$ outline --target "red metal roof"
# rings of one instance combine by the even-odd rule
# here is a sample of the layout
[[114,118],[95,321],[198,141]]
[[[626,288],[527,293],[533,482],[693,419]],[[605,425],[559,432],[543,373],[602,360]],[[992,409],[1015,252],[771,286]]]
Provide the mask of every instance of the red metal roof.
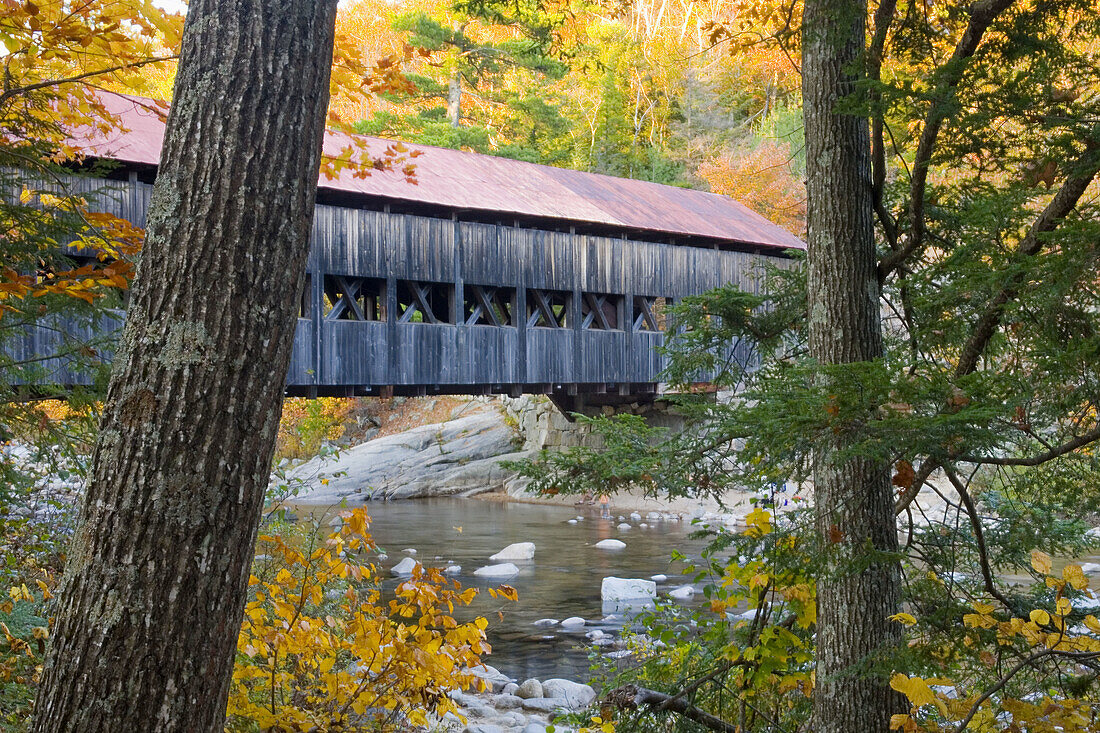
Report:
[[[509,216],[550,218],[570,223],[656,232],[667,236],[700,237],[756,246],[804,249],[803,241],[729,197],[711,193],[518,161],[493,156],[406,143],[407,148],[421,152],[414,160],[417,183],[409,183],[400,172],[373,171],[367,178],[356,178],[347,168],[335,179],[320,178],[320,188],[416,203]],[[128,131],[107,136],[93,130],[77,136],[78,145],[90,156],[151,165],[158,165],[165,125],[154,101],[106,93],[102,100]],[[329,130],[324,138],[324,155],[335,156],[346,146],[350,136]],[[367,149],[377,157],[393,142],[366,136]]]

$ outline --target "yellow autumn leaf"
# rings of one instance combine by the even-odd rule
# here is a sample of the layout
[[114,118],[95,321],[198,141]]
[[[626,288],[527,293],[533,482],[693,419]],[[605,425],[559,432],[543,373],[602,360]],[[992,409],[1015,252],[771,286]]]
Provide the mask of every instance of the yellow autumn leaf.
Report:
[[987,614],[977,613],[972,614],[963,614],[963,624],[972,628],[993,628],[997,622],[993,617]]
[[1030,612],[1029,617],[1031,621],[1039,625],[1045,625],[1050,623],[1050,616],[1047,611],[1040,609],[1035,609]]
[[757,506],[744,518],[749,529],[750,535],[761,536],[771,533],[771,513]]
[[921,677],[910,677],[902,673],[896,673],[891,677],[890,684],[891,688],[903,694],[914,706],[919,707],[934,703],[935,694]]
[[1062,576],[1064,580],[1077,590],[1082,590],[1088,587],[1089,581],[1088,577],[1084,574],[1080,565],[1070,564],[1063,569]]
[[889,619],[900,623],[906,626],[912,626],[916,624],[917,620],[915,617],[908,613],[900,612],[890,616]]
[[1052,568],[1052,561],[1050,555],[1037,549],[1031,550],[1031,565],[1037,572],[1044,575],[1049,574]]

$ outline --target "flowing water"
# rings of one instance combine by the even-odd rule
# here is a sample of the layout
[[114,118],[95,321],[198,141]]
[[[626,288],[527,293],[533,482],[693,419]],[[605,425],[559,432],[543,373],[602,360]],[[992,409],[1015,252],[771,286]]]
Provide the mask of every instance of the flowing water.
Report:
[[[601,518],[599,508],[553,506],[446,498],[368,503],[373,538],[389,557],[378,564],[387,570],[405,557],[407,547],[418,551],[414,558],[429,566],[444,567],[449,561],[461,565],[461,573],[452,576],[466,586],[485,588],[504,582],[518,589],[519,602],[501,601],[481,592],[470,610],[489,619],[488,637],[494,651],[487,662],[517,679],[560,677],[582,680],[590,676],[590,643],[584,634],[597,629],[615,637],[627,619],[622,613],[605,613],[601,601],[601,581],[608,576],[646,579],[655,574],[666,574],[669,580],[656,584],[659,595],[689,582],[681,573],[682,564],[671,562],[673,548],[695,559],[706,542],[688,538],[693,528],[686,522],[625,520],[634,526],[628,530],[617,530],[619,511],[610,520]],[[533,542],[537,548],[531,561],[515,561],[520,574],[503,580],[474,577],[474,570],[493,563],[489,556],[516,542]],[[586,619],[584,628],[538,627],[534,622],[544,618],[562,619],[575,616]],[[602,550],[593,546],[605,537],[625,541],[625,550]],[[317,507],[299,507],[299,513],[319,511]],[[583,516],[575,525],[567,521]]]
[[[447,498],[368,503],[373,539],[389,556],[379,563],[388,579],[388,570],[407,556],[405,549],[416,549],[416,559],[429,566],[461,565],[461,572],[453,576],[465,586],[485,588],[504,582],[518,589],[519,601],[514,603],[491,598],[488,593],[481,593],[467,614],[455,614],[463,621],[475,614],[489,618],[488,636],[494,651],[486,661],[515,679],[561,677],[583,681],[590,676],[592,644],[584,634],[597,630],[616,638],[630,616],[601,606],[601,581],[608,576],[647,579],[656,574],[666,574],[668,580],[657,584],[658,594],[667,601],[667,592],[690,582],[681,572],[683,564],[670,561],[673,549],[697,559],[706,541],[689,537],[693,529],[689,522],[626,520],[633,527],[619,531],[619,510],[609,519],[601,518],[599,508],[553,506]],[[521,572],[510,579],[487,579],[472,575],[476,569],[494,563],[488,558],[511,543],[533,542],[537,548],[531,561],[515,561]],[[562,619],[575,616],[585,618],[586,626],[575,629],[535,625],[537,619]],[[593,546],[606,537],[622,540],[627,546],[620,550],[602,550]],[[324,512],[319,507],[299,507],[299,514]],[[1100,562],[1100,556],[1089,556],[1077,562]],[[600,653],[614,653],[615,646],[605,646]],[[386,587],[394,587],[400,579],[389,578]],[[1055,571],[1059,573],[1066,560],[1057,560]],[[1093,579],[1092,588],[1097,591],[1100,579]],[[1007,580],[1021,579],[1006,573]],[[582,518],[572,525],[568,520]]]

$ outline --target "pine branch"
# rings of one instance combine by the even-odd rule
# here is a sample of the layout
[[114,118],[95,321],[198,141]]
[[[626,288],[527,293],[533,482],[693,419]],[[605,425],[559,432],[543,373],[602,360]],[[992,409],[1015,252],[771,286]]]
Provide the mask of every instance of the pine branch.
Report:
[[[1085,153],[1075,164],[1080,172],[1069,177],[1033,224],[1031,228],[1018,247],[1019,254],[1025,257],[1033,257],[1042,251],[1046,240],[1044,235],[1054,230],[1073,209],[1095,177],[1100,167],[1100,143],[1091,140]],[[955,377],[961,377],[974,372],[981,355],[999,326],[1006,306],[1011,301],[1015,299],[1028,274],[1025,270],[1019,269],[1009,274],[1000,290],[988,303],[979,318],[962,350],[955,371]]]
[[923,245],[925,237],[925,214],[924,205],[930,164],[942,126],[950,115],[951,106],[949,102],[956,96],[958,86],[967,68],[967,62],[975,53],[986,31],[993,21],[1012,4],[1013,0],[986,0],[971,6],[970,21],[948,62],[943,66],[932,104],[925,119],[913,164],[910,191],[909,230],[906,245],[883,258],[879,265],[879,278],[880,282],[901,265]]

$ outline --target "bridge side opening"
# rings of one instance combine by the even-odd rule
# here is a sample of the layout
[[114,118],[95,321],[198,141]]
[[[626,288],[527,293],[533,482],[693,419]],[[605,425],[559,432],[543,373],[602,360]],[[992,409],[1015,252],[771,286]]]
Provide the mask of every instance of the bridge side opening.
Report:
[[[377,278],[325,275],[323,279],[323,316],[327,320],[372,321],[385,321],[384,303],[385,299],[385,280]],[[307,275],[307,288],[305,292],[309,292],[309,275]]]
[[614,294],[583,292],[582,296],[581,309],[582,329],[605,330],[623,330],[622,325],[624,320],[622,316],[623,304],[623,296]]
[[397,280],[397,319],[399,323],[453,324],[453,308],[454,288],[453,284],[410,280]]
[[538,327],[547,328],[572,328],[570,317],[572,292],[531,288],[526,291],[527,310],[527,327],[532,328]]
[[658,332],[667,330],[667,315],[668,299],[661,297],[639,296],[635,295],[633,299],[633,312],[635,316],[633,326],[634,331]]
[[516,292],[515,288],[466,284],[464,288],[463,312],[465,325],[483,325],[501,327],[515,327]]

